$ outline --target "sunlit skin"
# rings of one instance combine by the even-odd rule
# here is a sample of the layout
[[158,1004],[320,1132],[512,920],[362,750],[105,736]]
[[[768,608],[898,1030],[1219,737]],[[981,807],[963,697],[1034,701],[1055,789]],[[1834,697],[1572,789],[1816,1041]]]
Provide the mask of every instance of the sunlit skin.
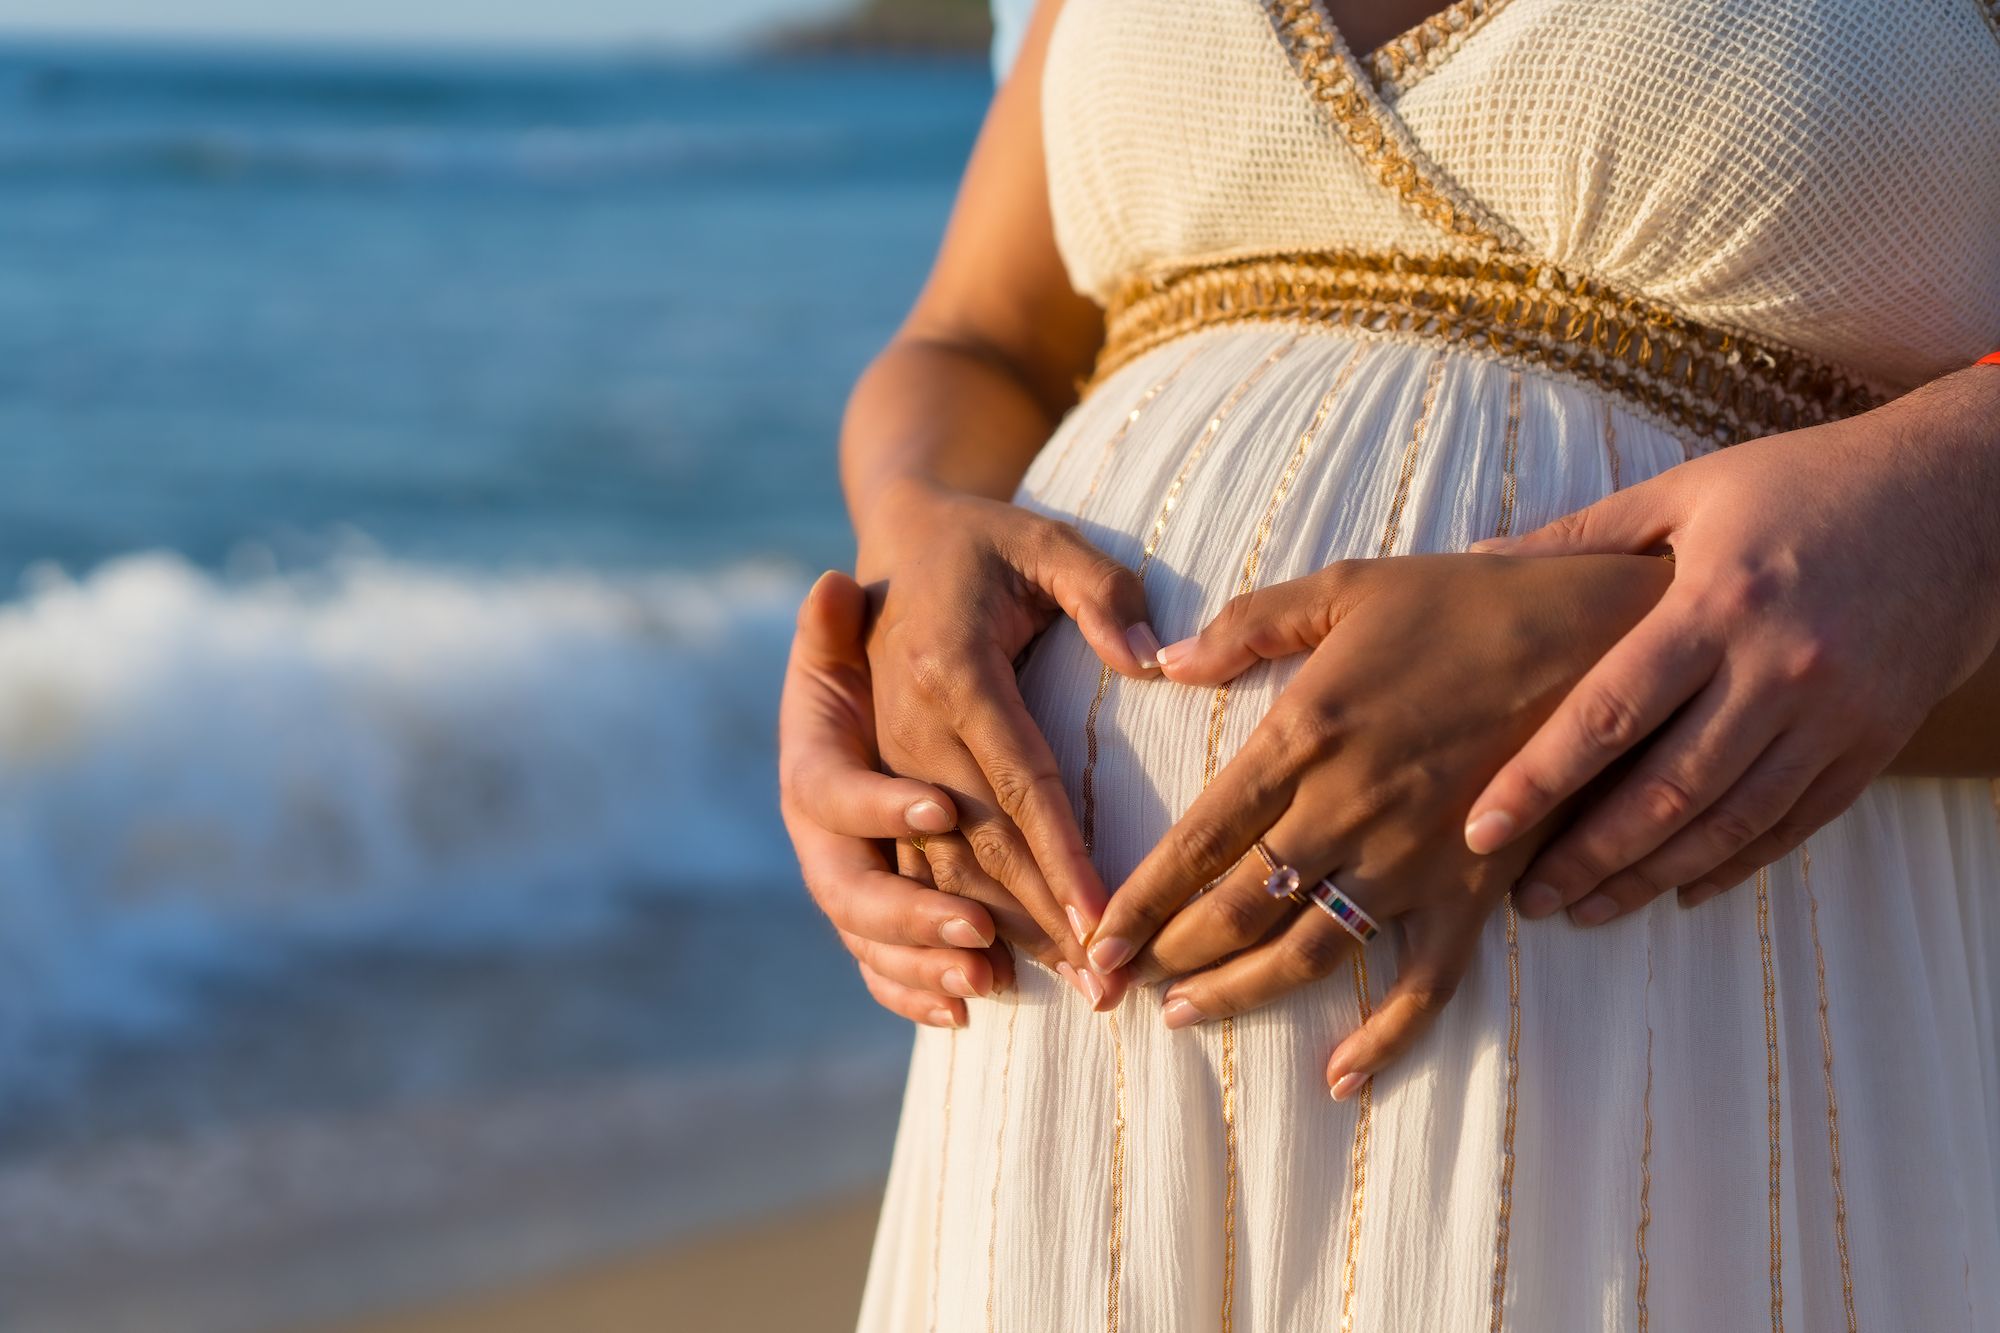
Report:
[[[851,640],[839,676],[856,701],[784,734],[786,772],[812,771],[864,794],[851,801],[814,800],[788,780],[788,818],[809,880],[885,1004],[922,1022],[964,1022],[965,1009],[940,981],[956,965],[978,994],[1003,984],[1002,949],[957,950],[936,940],[940,890],[1000,909],[986,924],[1055,962],[1092,1008],[1109,1008],[1133,981],[1171,977],[1163,1017],[1177,1026],[1261,1005],[1323,974],[1347,945],[1322,913],[1231,912],[1259,883],[1178,911],[1199,886],[1226,870],[1186,848],[1244,848],[1264,834],[1302,869],[1361,850],[1374,915],[1403,922],[1399,992],[1332,1053],[1326,1078],[1343,1095],[1409,1047],[1449,998],[1486,917],[1513,887],[1525,915],[1605,921],[1677,885],[1694,905],[1793,848],[1881,774],[1994,775],[2000,761],[2000,367],[1971,367],[1859,418],[1741,445],[1682,466],[1505,546],[1508,561],[1480,553],[1394,558],[1269,588],[1157,664],[1139,583],[1067,527],[1006,504],[1088,369],[1103,334],[1097,307],[1070,290],[1051,235],[1038,111],[1041,56],[1056,7],[1044,5],[983,129],[932,274],[903,328],[856,385],[842,434],[842,471],[873,615],[863,667]],[[1022,705],[1010,663],[1055,615],[1070,615],[1111,668],[1162,689],[1212,685],[1264,655],[1313,654],[1241,754],[1113,897],[1092,870],[1048,749]],[[855,852],[856,840],[907,835],[908,789],[866,771],[870,754],[903,779],[935,784],[959,831],[927,835],[928,866],[902,843],[902,880]],[[1490,693],[1466,687],[1477,645],[1519,642],[1525,626],[1548,651]],[[1360,712],[1334,705],[1366,661],[1407,659],[1421,643],[1436,669],[1403,677]],[[1436,5],[1329,6],[1357,48],[1401,32]],[[1388,614],[1397,603],[1450,608],[1455,658],[1423,636],[1436,617]],[[1327,832],[1286,844],[1284,819],[1311,817]],[[1574,797],[1616,759],[1628,765],[1615,782]],[[1342,742],[1299,745],[1303,718]],[[876,739],[870,744],[858,691],[872,688]],[[1418,767],[1446,778],[1413,785],[1394,776]],[[1402,725],[1444,715],[1446,729]]]

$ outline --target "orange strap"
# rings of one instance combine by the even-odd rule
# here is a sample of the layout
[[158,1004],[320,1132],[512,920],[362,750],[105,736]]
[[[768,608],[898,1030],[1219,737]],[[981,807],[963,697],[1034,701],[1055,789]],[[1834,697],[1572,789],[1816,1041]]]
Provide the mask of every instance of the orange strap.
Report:
[[1973,364],[1980,365],[2000,365],[2000,351],[1997,351],[1982,358]]

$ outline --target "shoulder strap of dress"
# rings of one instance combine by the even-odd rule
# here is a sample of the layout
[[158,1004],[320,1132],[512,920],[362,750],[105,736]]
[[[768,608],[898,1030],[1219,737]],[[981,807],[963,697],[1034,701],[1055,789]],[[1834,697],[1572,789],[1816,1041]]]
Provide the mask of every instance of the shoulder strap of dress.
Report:
[[1519,255],[1527,248],[1521,236],[1466,192],[1422,151],[1394,111],[1384,102],[1372,78],[1355,57],[1317,0],[1259,0],[1285,53],[1311,95],[1375,177],[1417,215],[1459,243],[1498,253]]

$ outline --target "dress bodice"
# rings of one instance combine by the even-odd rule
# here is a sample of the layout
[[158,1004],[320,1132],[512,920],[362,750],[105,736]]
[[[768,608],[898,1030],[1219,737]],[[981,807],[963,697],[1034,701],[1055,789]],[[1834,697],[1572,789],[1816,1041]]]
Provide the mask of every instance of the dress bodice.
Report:
[[[1076,287],[1103,300],[1135,273],[1227,257],[1336,249],[1424,254],[1491,251],[1545,261],[1640,294],[1692,320],[1802,351],[1892,392],[1941,375],[2000,346],[2000,9],[1995,0],[1466,0],[1360,61],[1313,46],[1333,33],[1322,11],[1297,0],[1070,0],[1054,32],[1044,75],[1044,130],[1057,239]],[[1340,87],[1342,65],[1364,86]]]

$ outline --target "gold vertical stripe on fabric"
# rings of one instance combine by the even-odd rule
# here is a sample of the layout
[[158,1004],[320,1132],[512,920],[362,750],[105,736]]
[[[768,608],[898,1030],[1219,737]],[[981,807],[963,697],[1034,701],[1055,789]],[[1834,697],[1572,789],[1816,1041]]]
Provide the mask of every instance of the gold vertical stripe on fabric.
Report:
[[[1239,596],[1254,590],[1265,547],[1313,443],[1318,437],[1366,352],[1358,345],[1341,367],[1296,441],[1253,533],[1234,591]],[[1239,1174],[1236,1129],[1235,1029],[1233,1017],[1225,1017],[1220,1024],[1222,1104],[1225,1192],[1221,1333],[1232,1333],[1235,1284],[1236,1214]],[[1220,751],[1230,686],[1217,687],[1211,702],[1201,785],[1212,781],[1220,767]]]
[[[1175,381],[1201,349],[1196,346],[1162,377],[1150,385],[1123,417],[1120,424],[1103,446],[1084,495],[1079,501],[1072,521],[1080,523],[1085,517],[1108,473],[1111,462],[1132,428],[1156,399]],[[1063,458],[1051,470],[1051,481],[1063,467],[1068,453],[1081,437],[1081,432],[1073,436]]]
[[1511,535],[1518,489],[1517,472],[1520,427],[1522,410],[1522,374],[1517,369],[1509,374],[1507,408],[1503,437],[1500,511],[1494,537],[1506,537]]
[[1006,1134],[1009,1116],[1009,1096],[1016,1027],[1021,1006],[1017,984],[1010,1008],[1003,1048],[1003,1058],[1000,1074],[1000,1111],[994,1151],[994,1171],[989,1203],[990,1220],[986,1279],[985,1326],[987,1333],[995,1332],[997,1279],[997,1240],[999,1228],[999,1209],[1004,1173]]
[[1819,1027],[1822,1045],[1831,1187],[1834,1203],[1834,1227],[1842,1280],[1844,1311],[1848,1333],[1858,1333],[1859,1326],[1854,1293],[1847,1222],[1847,1206],[1842,1170],[1838,1106],[1836,1094],[1825,961],[1818,929],[1818,902],[1812,885],[1810,844],[1801,847],[1801,878],[1809,909],[1810,936],[1814,955]]
[[[1184,457],[1180,468],[1168,487],[1149,533],[1135,573],[1142,581],[1160,545],[1188,478],[1214,441],[1231,412],[1263,375],[1297,345],[1300,336],[1295,334],[1278,345],[1239,381],[1220,403]],[[1095,848],[1095,772],[1099,756],[1098,721],[1114,675],[1109,665],[1101,666],[1096,689],[1085,719],[1086,758],[1080,782],[1081,831],[1087,851]]]
[[1650,1202],[1651,1177],[1650,1164],[1653,1135],[1652,1105],[1654,1032],[1650,1016],[1651,991],[1653,980],[1653,944],[1649,927],[1647,943],[1647,974],[1642,1008],[1646,1029],[1646,1067],[1642,1107],[1643,1120],[1640,1166],[1639,1218],[1636,1232],[1637,1278],[1635,1293],[1636,1333],[1649,1333],[1650,1325],[1648,1295],[1650,1271],[1647,1237],[1652,1217]]
[[1225,1173],[1223,1279],[1219,1325],[1221,1333],[1232,1333],[1237,1239],[1235,1222],[1239,1175],[1236,1133],[1236,1045],[1233,1017],[1225,1017],[1220,1024],[1221,1070],[1221,1107],[1224,1136]]
[[948,1040],[948,1051],[941,1119],[940,1143],[937,1188],[934,1204],[928,1327],[931,1333],[938,1333],[941,1283],[941,1253],[944,1227],[942,1221],[946,1198],[946,1180],[950,1155],[951,1124],[956,1061],[959,1030],[953,1029]]
[[1106,1297],[1106,1333],[1118,1333],[1121,1326],[1122,1264],[1126,1138],[1127,1096],[1124,1054],[1122,1035],[1116,1014],[1107,1016],[1114,1056],[1114,1117],[1110,1164],[1110,1218],[1108,1232],[1108,1273]]
[[[1373,1079],[1363,1083],[1356,1100],[1357,1117],[1350,1150],[1350,1198],[1342,1276],[1340,1333],[1353,1333],[1358,1273],[1358,1250],[1365,1207],[1366,1176],[1372,1121]],[[1357,948],[1352,955],[1352,974],[1360,1024],[1365,1025],[1372,1015],[1364,948]]]
[[1616,425],[1611,403],[1606,401],[1603,407],[1603,431],[1610,472],[1610,490],[1615,493],[1622,488],[1622,461],[1617,445]]
[[1314,0],[1262,0],[1265,13],[1287,58],[1340,137],[1346,141],[1379,182],[1418,216],[1454,240],[1482,249],[1523,250],[1520,236],[1463,191],[1423,154],[1393,111],[1384,104],[1370,76],[1355,59],[1334,24]]
[[[1274,348],[1234,386],[1219,404],[1189,448],[1167,490],[1148,535],[1136,573],[1142,582],[1160,545],[1189,476],[1213,444],[1231,413],[1263,375],[1299,343],[1296,333]],[[1106,1301],[1107,1329],[1114,1333],[1118,1329],[1123,1232],[1123,1171],[1126,1141],[1124,1057],[1122,1034],[1114,1015],[1108,1019],[1114,1057],[1115,1112],[1113,1121],[1110,1250]],[[1095,773],[1100,754],[1097,724],[1114,675],[1109,666],[1102,666],[1085,722],[1085,762],[1080,781],[1081,833],[1087,851],[1094,851],[1096,843]]]
[[1783,1333],[1782,1252],[1782,1163],[1781,1064],[1778,1034],[1776,976],[1771,933],[1770,882],[1768,867],[1758,870],[1755,882],[1756,922],[1762,969],[1767,1070],[1767,1096],[1769,1159],[1768,1183],[1769,1201],[1770,1314],[1772,1333]]
[[1406,504],[1422,447],[1437,401],[1438,389],[1446,364],[1445,356],[1441,352],[1433,357],[1427,377],[1419,415],[1403,457],[1396,490],[1377,552],[1377,558],[1391,556],[1398,536],[1401,518]]
[[1515,1148],[1518,1106],[1519,1061],[1521,1020],[1518,917],[1511,894],[1504,903],[1507,951],[1509,1012],[1504,1113],[1504,1133],[1491,1294],[1490,1333],[1501,1333],[1503,1326],[1516,1156]]

